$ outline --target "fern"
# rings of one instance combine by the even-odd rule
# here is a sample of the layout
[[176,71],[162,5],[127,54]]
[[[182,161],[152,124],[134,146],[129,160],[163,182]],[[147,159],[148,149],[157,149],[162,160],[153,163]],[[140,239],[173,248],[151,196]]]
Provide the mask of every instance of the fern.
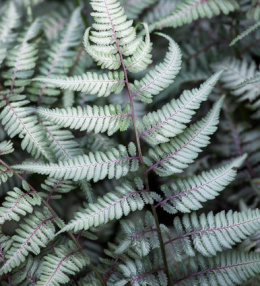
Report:
[[42,273],[37,284],[40,285],[48,285],[50,286],[60,284],[65,284],[70,280],[68,275],[72,275],[76,273],[87,264],[89,263],[88,258],[82,253],[76,250],[74,246],[67,246],[63,245],[58,248],[54,249],[55,254],[50,254],[47,256],[45,258],[42,269]]
[[150,31],[156,29],[161,29],[165,27],[176,27],[181,26],[194,20],[196,20],[200,17],[205,17],[212,18],[214,14],[217,15],[221,12],[226,14],[238,8],[236,1],[230,0],[226,1],[206,0],[186,0],[180,2],[172,12],[168,15],[154,22],[150,27]]
[[42,213],[36,212],[27,219],[25,219],[26,224],[21,224],[21,228],[17,230],[17,235],[13,237],[14,243],[10,249],[7,253],[7,260],[3,267],[0,269],[0,273],[6,273],[15,267],[19,266],[20,263],[24,261],[29,252],[36,254],[40,254],[40,246],[45,247],[49,241],[53,238],[55,229],[51,221],[54,217],[45,217]]
[[221,74],[221,72],[213,76],[204,83],[199,89],[195,89],[192,91],[186,91],[182,94],[180,98],[176,100],[174,99],[169,103],[162,107],[162,109],[144,116],[143,120],[146,130],[142,130],[142,133],[138,136],[143,138],[147,141],[156,145],[160,143],[168,142],[170,138],[175,136],[181,133],[186,127],[183,123],[190,122],[192,116],[195,110],[199,108],[201,102],[207,99],[207,95],[212,91],[213,87],[219,78]]
[[[259,170],[259,73],[256,65],[259,60],[259,30],[228,50],[229,42],[238,35],[238,40],[253,29],[243,32],[245,25],[250,26],[251,17],[257,18],[257,11],[253,16],[252,8],[257,6],[256,1],[244,0],[240,1],[192,0],[177,1],[161,0],[109,0],[75,1],[18,0],[4,1],[0,9],[0,164],[1,201],[0,212],[0,285],[81,285],[135,285],[249,285],[257,282],[260,275],[259,260]],[[161,28],[163,33],[150,33]],[[212,149],[206,148],[212,139]],[[221,130],[215,135],[219,123]]]
[[236,159],[229,164],[224,167],[207,172],[203,172],[201,175],[188,178],[184,180],[179,179],[174,183],[169,186],[163,184],[161,188],[165,196],[165,199],[155,193],[151,194],[158,203],[155,207],[162,207],[166,211],[173,214],[180,211],[185,213],[200,209],[202,206],[202,202],[215,198],[218,193],[222,191],[234,178],[236,174],[236,168],[238,168],[245,159],[245,155]]
[[38,114],[45,119],[49,120],[63,127],[69,127],[73,129],[78,129],[89,132],[94,131],[95,133],[99,133],[108,132],[108,135],[111,135],[119,130],[124,132],[128,127],[130,123],[129,112],[130,107],[126,106],[123,113],[120,105],[113,106],[112,104],[108,106],[101,107],[95,106],[86,106],[84,109],[79,107],[78,108],[49,110],[41,108],[42,109],[38,109]]
[[8,133],[11,138],[19,134],[20,137],[23,138],[21,146],[34,156],[37,158],[42,156],[52,161],[52,156],[53,156],[47,146],[45,139],[45,133],[43,128],[38,124],[36,116],[32,114],[35,110],[31,107],[25,107],[29,102],[24,95],[0,95],[1,102],[0,107],[5,107],[1,112],[0,117],[1,121]]
[[140,181],[137,185],[137,189],[132,183],[126,182],[120,186],[116,187],[116,192],[110,192],[103,197],[98,199],[97,203],[88,205],[85,209],[80,210],[72,221],[66,225],[62,232],[70,230],[74,230],[76,232],[83,229],[87,230],[93,226],[97,227],[98,226],[116,218],[116,219],[120,219],[123,215],[127,216],[130,211],[143,210],[145,203],[149,203],[149,199],[146,194],[147,190],[140,188]]
[[32,213],[33,211],[33,206],[41,204],[41,200],[39,196],[33,191],[28,189],[24,192],[17,188],[15,188],[7,194],[5,202],[3,204],[0,209],[1,217],[0,222],[1,226],[3,224],[8,220],[12,220],[19,221],[21,216],[25,215],[27,213]]
[[215,285],[223,286],[226,285],[240,285],[244,282],[250,277],[255,276],[259,271],[259,257],[257,253],[251,253],[239,252],[236,251],[232,252],[226,252],[220,254],[214,258],[207,259],[199,255],[194,262],[192,260],[190,263],[191,268],[183,269],[185,276],[178,279],[174,281],[174,285],[186,285],[187,282],[193,285],[201,285],[210,283],[211,281],[215,281]]
[[160,35],[168,40],[170,44],[169,47],[169,52],[166,54],[164,62],[158,65],[151,71],[142,79],[138,81],[136,80],[133,84],[129,85],[133,94],[132,96],[137,98],[145,102],[150,103],[152,96],[157,94],[161,91],[169,86],[173,81],[176,75],[179,71],[181,62],[181,55],[180,50],[176,43],[169,37],[162,34],[158,34]]
[[169,176],[169,175],[182,172],[190,164],[197,158],[199,152],[201,152],[201,148],[207,146],[209,142],[209,136],[213,134],[216,130],[216,125],[218,122],[218,118],[222,102],[223,102],[223,96],[215,105],[205,118],[198,122],[192,125],[187,129],[179,136],[172,140],[168,143],[164,143],[154,148],[149,150],[149,158],[146,158],[146,164],[150,166],[147,170],[147,172],[153,170],[161,176]]
[[47,164],[40,164],[24,163],[23,165],[19,165],[13,166],[17,169],[29,171],[33,172],[37,172],[40,174],[47,174],[54,178],[59,179],[64,178],[65,180],[70,179],[77,181],[84,179],[91,180],[92,178],[95,182],[104,179],[107,175],[110,179],[115,178],[119,178],[126,175],[130,171],[135,171],[138,167],[138,161],[136,155],[136,149],[133,143],[130,143],[128,149],[131,156],[130,158],[126,147],[122,145],[119,145],[117,150],[114,148],[104,153],[101,152],[89,153],[89,155],[78,156],[71,159],[57,164],[53,163]]

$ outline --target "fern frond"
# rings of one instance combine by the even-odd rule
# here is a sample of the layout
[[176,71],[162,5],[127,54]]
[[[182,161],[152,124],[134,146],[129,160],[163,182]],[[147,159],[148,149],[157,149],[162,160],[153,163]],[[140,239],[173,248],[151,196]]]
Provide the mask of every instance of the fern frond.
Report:
[[120,0],[120,2],[124,9],[126,14],[129,19],[137,19],[138,17],[142,12],[144,10],[150,7],[158,1],[159,0],[134,0],[130,1],[126,0]]
[[[37,76],[40,77],[63,76],[68,74],[70,69],[73,64],[73,57],[76,56],[76,51],[72,50],[79,45],[82,36],[83,28],[82,19],[80,13],[80,8],[76,8],[72,14],[59,40],[51,44],[51,48],[46,50],[46,52],[42,55],[43,59],[39,62],[38,72]],[[37,82],[33,82],[27,90],[32,96],[35,101],[35,95],[39,94],[38,95],[38,106],[43,99],[44,102],[55,101],[55,95],[56,97],[60,92],[53,87],[48,87],[47,84],[42,84]],[[47,96],[52,96],[53,98],[47,98]]]
[[38,50],[37,48],[37,44],[32,42],[33,39],[38,36],[41,29],[42,23],[41,19],[37,18],[30,26],[26,27],[25,31],[20,34],[17,40],[18,44],[8,52],[6,57],[5,64],[9,69],[8,71],[2,73],[2,75],[5,79],[4,85],[10,87],[10,93],[14,93],[13,92],[14,87],[25,86],[28,82],[23,80],[26,79],[31,78],[34,72],[34,68],[36,64]]
[[138,253],[139,257],[143,257],[148,255],[151,249],[159,248],[160,246],[157,229],[155,221],[152,213],[147,211],[145,214],[145,218],[140,217],[136,217],[135,221],[126,220],[121,222],[122,229],[124,234],[120,240],[120,243],[115,251],[116,254],[121,254],[130,248],[131,249]]
[[12,153],[14,151],[13,147],[13,143],[10,141],[4,141],[0,143],[0,156]]
[[199,89],[194,89],[190,91],[184,91],[180,98],[176,100],[174,99],[155,112],[150,113],[144,116],[143,120],[146,130],[142,130],[142,131],[139,137],[143,137],[146,141],[155,145],[166,142],[170,140],[169,138],[174,137],[182,132],[186,128],[186,124],[190,122],[192,116],[195,112],[195,110],[199,108],[202,101],[205,101],[212,90],[214,86],[222,74],[222,70],[214,75],[201,85]]
[[115,178],[119,179],[120,177],[124,176],[130,171],[136,171],[138,167],[138,157],[136,157],[136,147],[131,142],[128,149],[131,156],[130,158],[126,147],[122,145],[118,145],[118,151],[114,148],[105,153],[101,152],[89,153],[88,155],[78,156],[68,160],[59,162],[57,164],[53,163],[46,164],[34,163],[26,163],[14,166],[14,168],[21,170],[25,170],[30,172],[48,175],[57,179],[63,178],[66,180],[70,179],[77,181],[85,179],[89,180],[93,179],[94,182],[104,179],[107,175],[109,179]]
[[4,60],[6,56],[7,50],[6,48],[0,47],[0,68],[1,66],[1,65]]
[[216,257],[210,258],[206,258],[199,255],[195,258],[190,260],[190,263],[181,269],[184,273],[180,279],[180,272],[173,274],[178,277],[174,282],[173,280],[173,285],[192,285],[196,286],[205,285],[213,285],[220,286],[233,285],[241,285],[250,278],[256,276],[260,271],[260,257],[259,253],[250,252],[250,253],[245,252],[233,251],[229,251],[218,254]]
[[239,7],[238,3],[233,0],[220,1],[216,0],[185,0],[179,2],[175,9],[168,15],[154,22],[150,27],[150,31],[157,29],[162,29],[166,27],[173,27],[175,28],[191,22],[203,17],[211,18],[215,15],[219,15],[221,12],[225,14],[232,12]]
[[51,152],[47,147],[47,143],[45,137],[46,133],[42,126],[38,124],[37,118],[33,114],[34,108],[25,106],[29,102],[24,95],[0,95],[0,108],[3,108],[0,114],[0,118],[3,125],[8,134],[11,138],[17,135],[22,139],[23,137],[21,145],[22,149],[25,149],[30,153],[36,158],[42,156],[50,161],[51,161],[53,156]]
[[123,215],[127,216],[131,211],[142,210],[145,205],[149,203],[149,199],[147,195],[147,191],[144,189],[134,185],[129,182],[125,182],[120,186],[116,187],[114,192],[109,192],[104,196],[98,198],[97,203],[89,204],[83,209],[76,213],[75,218],[64,227],[59,233],[72,230],[76,232],[80,230],[87,230],[93,226],[97,227],[100,225],[105,224],[114,219],[120,219]]
[[14,241],[10,249],[6,254],[7,261],[0,270],[0,274],[10,272],[14,268],[18,266],[23,262],[30,251],[36,255],[40,253],[40,247],[45,247],[50,240],[54,237],[55,228],[51,221],[55,218],[53,217],[47,217],[40,212],[36,212],[25,219],[25,223],[20,225],[20,229],[17,229],[17,235],[13,236]]
[[17,35],[18,34],[13,31],[14,30],[20,26],[21,22],[21,14],[18,9],[18,8],[14,2],[10,1],[6,6],[7,6],[4,14],[1,18],[0,27],[0,42],[4,44],[7,47],[16,40]]
[[145,163],[150,166],[147,172],[153,170],[161,176],[169,176],[169,175],[182,172],[190,164],[194,162],[198,155],[201,151],[201,149],[209,144],[210,137],[216,130],[219,119],[219,115],[222,104],[224,97],[223,97],[217,101],[212,109],[205,118],[198,122],[192,125],[181,134],[177,137],[173,139],[168,143],[164,143],[159,146],[157,146],[153,149],[149,149],[149,159],[145,157]]
[[152,57],[151,52],[152,48],[152,44],[150,41],[150,37],[148,25],[145,23],[143,23],[146,32],[145,41],[142,41],[135,51],[132,56],[127,58],[124,62],[126,69],[133,73],[137,73],[145,70],[152,62],[151,57]]
[[13,176],[13,172],[10,170],[9,170],[4,166],[0,165],[0,186],[3,182],[4,184],[9,178]]
[[68,283],[70,280],[69,275],[74,275],[78,272],[88,264],[89,264],[89,258],[85,253],[81,252],[72,245],[68,246],[62,245],[59,247],[54,249],[55,254],[49,254],[44,257],[44,261],[42,269],[42,274],[36,285],[43,286],[54,286]]
[[[92,26],[95,29],[90,32],[90,28],[87,29],[84,38],[84,42],[85,48],[89,55],[103,68],[113,69],[116,70],[121,66],[121,61],[120,57],[123,55],[129,55],[129,52],[136,51],[131,48],[131,45],[136,45],[136,31],[132,25],[133,21],[131,20],[127,20],[127,17],[124,13],[123,7],[121,7],[119,2],[114,0],[94,0],[90,3],[94,11],[92,14],[95,22]],[[89,39],[94,43],[95,44],[90,44]]]
[[43,83],[48,84],[54,85],[63,89],[67,89],[75,91],[79,91],[84,92],[88,94],[98,94],[99,97],[106,97],[113,93],[117,94],[121,92],[125,84],[124,77],[124,73],[122,72],[119,73],[115,71],[114,73],[110,72],[106,74],[104,73],[100,74],[88,72],[81,76],[77,76],[65,78],[65,77],[61,78],[51,77],[38,77],[33,79],[33,81],[39,81]]
[[23,216],[27,214],[25,213],[32,213],[33,209],[33,206],[41,204],[41,200],[39,196],[33,191],[29,189],[26,189],[26,192],[21,191],[20,189],[15,187],[13,190],[8,192],[6,197],[5,200],[0,208],[0,225],[9,220],[19,221],[20,220],[20,216]]
[[232,41],[229,46],[233,46],[234,45],[239,41],[241,40],[248,35],[258,28],[260,25],[260,21],[257,22],[253,25],[252,25],[245,30],[245,31],[240,34],[234,39]]
[[246,212],[236,212],[230,211],[226,213],[223,211],[214,215],[212,211],[208,215],[203,214],[199,216],[194,212],[190,215],[186,214],[182,218],[176,217],[174,220],[174,225],[177,232],[177,236],[164,243],[165,245],[169,245],[174,248],[178,248],[180,246],[174,243],[182,239],[182,246],[187,255],[195,256],[195,252],[192,250],[191,243],[198,252],[204,256],[208,257],[215,256],[217,253],[227,249],[231,249],[233,245],[239,243],[259,230],[260,222],[260,213],[258,209],[254,210],[249,210]]
[[230,182],[234,180],[237,170],[246,158],[246,154],[234,160],[229,164],[223,167],[203,173],[197,176],[193,176],[186,179],[179,179],[175,182],[177,183],[173,183],[169,186],[163,184],[161,188],[165,196],[165,199],[163,199],[155,193],[152,193],[152,197],[159,202],[156,207],[160,206],[166,211],[173,214],[177,213],[179,211],[184,213],[193,211],[202,208],[201,203],[214,199]]
[[234,86],[238,86],[240,83],[245,81],[258,75],[260,73],[256,70],[256,66],[253,60],[250,64],[245,58],[241,61],[236,59],[229,58],[218,64],[214,64],[214,69],[221,69],[225,70],[220,80],[223,82],[225,88],[231,89],[231,94],[232,94],[238,97],[240,101],[248,100],[250,102],[257,98],[260,94],[260,84],[256,83],[249,84],[245,86],[238,87],[237,89],[233,90]]
[[128,127],[130,123],[130,113],[129,115],[130,107],[128,104],[122,113],[120,105],[107,105],[102,107],[94,106],[87,106],[83,108],[78,106],[77,108],[57,109],[52,110],[41,108],[38,109],[38,114],[45,119],[49,120],[58,125],[64,127],[68,127],[72,129],[78,129],[81,131],[85,131],[89,132],[93,131],[96,133],[100,133],[107,132],[109,136],[118,131],[125,131]]
[[171,84],[172,84],[174,79],[178,73],[180,69],[181,61],[181,53],[179,48],[177,44],[168,36],[164,34],[159,33],[157,34],[165,38],[169,41],[169,50],[166,55],[163,63],[158,65],[146,75],[143,79],[134,81],[134,84],[129,84],[132,92],[132,96],[140,100],[148,103],[152,103],[152,96],[157,94],[166,88]]

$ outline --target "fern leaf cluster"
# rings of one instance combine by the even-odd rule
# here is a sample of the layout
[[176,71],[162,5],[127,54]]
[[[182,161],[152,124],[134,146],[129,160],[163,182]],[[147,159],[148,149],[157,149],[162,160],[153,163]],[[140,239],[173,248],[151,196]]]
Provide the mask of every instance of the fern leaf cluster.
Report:
[[[3,2],[0,12],[0,265],[0,285],[54,285],[104,286],[143,285],[162,286],[179,285],[254,285],[260,278],[259,234],[260,228],[259,194],[260,149],[259,112],[259,73],[257,67],[260,55],[258,22],[250,27],[252,21],[258,21],[258,1],[170,0],[105,0],[77,1],[15,0]],[[250,28],[244,32],[245,25]]]

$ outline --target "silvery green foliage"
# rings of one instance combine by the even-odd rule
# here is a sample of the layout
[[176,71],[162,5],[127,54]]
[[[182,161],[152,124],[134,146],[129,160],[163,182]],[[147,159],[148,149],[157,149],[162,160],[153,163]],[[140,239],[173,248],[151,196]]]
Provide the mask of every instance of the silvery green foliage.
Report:
[[[260,255],[250,246],[245,246],[260,230],[260,212],[255,206],[247,207],[248,201],[239,200],[241,211],[233,211],[223,192],[235,179],[239,167],[245,168],[238,176],[257,191],[259,154],[257,130],[237,133],[230,142],[226,135],[217,149],[215,136],[213,140],[216,152],[206,151],[210,141],[223,116],[232,116],[227,111],[227,102],[222,95],[224,90],[237,95],[243,100],[254,100],[254,108],[259,107],[258,76],[256,65],[250,63],[248,57],[241,62],[237,59],[227,63],[233,70],[229,70],[218,60],[222,52],[216,49],[206,57],[203,51],[215,45],[207,41],[207,48],[198,44],[203,38],[200,29],[210,31],[214,41],[221,35],[204,19],[194,26],[194,37],[188,42],[187,26],[176,32],[170,29],[163,33],[150,33],[156,29],[181,27],[200,18],[210,19],[215,15],[231,13],[238,8],[237,1],[197,0],[174,1],[162,0],[126,1],[110,0],[74,1],[57,2],[36,1],[16,0],[4,2],[0,11],[0,66],[1,70],[0,95],[1,140],[0,147],[0,183],[10,182],[14,177],[22,183],[3,193],[0,215],[0,274],[4,285],[97,285],[154,285],[240,285],[260,273]],[[219,166],[219,149],[233,158]],[[212,57],[217,62],[215,75],[209,68]],[[251,6],[242,2],[243,14]],[[239,152],[233,152],[231,146],[234,142]],[[183,60],[184,69],[178,78]],[[225,37],[231,31],[221,31]],[[170,223],[163,219],[168,215]],[[243,84],[240,76],[246,77]],[[237,245],[247,239],[246,244]],[[186,88],[186,82],[193,83]],[[252,174],[248,164],[252,164]],[[231,18],[227,18],[227,27]],[[60,8],[49,12],[54,7]]]

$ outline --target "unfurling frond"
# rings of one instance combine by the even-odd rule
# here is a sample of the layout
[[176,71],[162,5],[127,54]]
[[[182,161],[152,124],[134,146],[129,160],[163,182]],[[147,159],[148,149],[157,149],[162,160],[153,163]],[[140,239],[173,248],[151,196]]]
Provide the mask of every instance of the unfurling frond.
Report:
[[31,153],[35,158],[39,158],[41,156],[49,160],[52,160],[52,155],[51,151],[47,147],[47,143],[45,138],[46,134],[44,129],[40,124],[39,126],[36,116],[32,114],[35,111],[34,108],[25,106],[29,101],[25,99],[25,95],[0,95],[0,108],[2,108],[0,115],[0,119],[7,132],[11,138],[17,135],[22,139],[21,147]]
[[166,55],[164,62],[158,65],[152,70],[143,78],[140,80],[135,80],[133,84],[129,85],[133,94],[132,96],[140,100],[148,103],[152,103],[152,96],[159,94],[162,90],[166,89],[169,85],[173,83],[174,79],[178,73],[180,69],[181,61],[181,53],[179,48],[177,44],[168,36],[164,34],[158,33],[161,36],[165,38],[169,41],[169,50]]
[[0,156],[3,155],[5,155],[13,152],[14,151],[13,147],[13,143],[10,141],[4,141],[0,143]]
[[176,136],[180,133],[186,128],[186,124],[190,122],[192,116],[195,112],[195,110],[199,108],[202,101],[205,101],[215,85],[222,73],[223,72],[218,72],[201,85],[199,89],[194,89],[191,91],[184,91],[180,98],[176,100],[174,99],[169,103],[163,106],[162,109],[156,111],[148,114],[144,116],[143,120],[146,130],[142,130],[142,133],[138,136],[144,138],[148,142],[155,145],[166,142],[170,140],[169,138]]
[[219,15],[221,12],[225,14],[232,12],[239,7],[239,6],[235,0],[227,0],[223,1],[215,0],[185,0],[179,2],[175,9],[173,9],[171,13],[164,17],[159,19],[153,23],[150,27],[150,31],[157,29],[161,29],[167,27],[173,27],[175,28],[191,22],[200,18],[206,17],[211,18],[215,15]]
[[179,286],[194,285],[192,286],[209,285],[221,286],[234,285],[241,285],[250,278],[255,276],[260,273],[260,257],[259,253],[255,252],[226,251],[219,254],[215,257],[210,258],[206,258],[200,255],[197,255],[196,258],[191,258],[188,264],[181,268],[181,271],[177,271],[173,273],[176,278],[173,282],[173,285]]
[[32,213],[33,209],[33,206],[41,204],[41,200],[38,194],[37,194],[33,191],[29,189],[26,190],[26,192],[21,191],[20,189],[15,187],[13,191],[9,191],[6,196],[5,200],[0,208],[0,225],[9,220],[19,221],[20,220],[20,216],[24,216],[27,213]]
[[[181,241],[183,250],[190,256],[195,256],[195,252],[192,249],[193,247],[201,254],[208,257],[216,255],[217,253],[227,249],[231,249],[233,245],[241,242],[241,241],[254,234],[259,230],[260,222],[260,213],[258,209],[254,210],[249,210],[246,212],[236,212],[230,211],[226,213],[223,211],[214,215],[212,211],[208,215],[203,214],[199,216],[194,212],[190,215],[186,214],[181,218],[177,217],[174,220],[174,226],[177,232],[177,236],[164,243],[166,245],[170,245],[172,249],[175,249],[173,253],[178,253],[177,249],[181,246],[177,242]],[[177,261],[177,257],[175,256]]]
[[54,248],[54,254],[49,254],[44,257],[44,261],[42,269],[42,274],[36,285],[43,286],[55,286],[68,283],[70,280],[69,275],[74,275],[78,272],[88,264],[89,264],[89,258],[85,253],[81,252],[73,245],[67,246],[63,245],[57,248]]
[[57,179],[65,178],[65,180],[70,179],[77,181],[85,179],[95,181],[101,180],[108,176],[109,179],[115,178],[118,179],[123,176],[124,176],[130,171],[136,171],[138,167],[138,159],[136,156],[136,149],[133,143],[130,143],[128,149],[131,156],[130,158],[126,147],[120,144],[117,149],[113,148],[105,153],[101,152],[90,153],[87,155],[77,156],[71,159],[65,161],[61,161],[56,164],[54,163],[45,164],[41,163],[26,163],[14,166],[15,169],[24,170],[36,173],[48,175]]
[[155,147],[155,148],[149,150],[149,158],[150,159],[146,158],[146,164],[150,166],[147,172],[153,170],[161,176],[167,176],[173,174],[182,172],[190,164],[194,162],[198,155],[202,150],[201,148],[206,147],[209,143],[210,137],[216,130],[219,119],[219,115],[222,104],[224,98],[223,97],[217,101],[212,109],[205,118],[198,122],[192,125],[177,137],[173,139],[168,143],[164,143]]
[[129,113],[130,107],[128,104],[122,113],[121,105],[108,105],[103,107],[93,106],[87,106],[83,108],[78,106],[77,108],[57,109],[51,110],[42,108],[38,109],[38,114],[45,119],[49,120],[54,123],[62,127],[68,127],[72,129],[78,129],[81,131],[85,131],[89,132],[102,133],[107,132],[109,136],[118,131],[125,131],[128,127],[130,123],[130,115]]
[[179,211],[184,213],[193,211],[202,208],[202,203],[215,198],[230,182],[234,180],[238,169],[245,159],[247,157],[245,155],[234,160],[229,164],[223,167],[203,173],[197,176],[193,176],[185,179],[179,179],[175,181],[177,182],[171,184],[170,186],[164,185],[161,188],[165,196],[165,199],[162,198],[153,192],[152,196],[159,202],[156,207],[160,206],[166,211],[173,214],[177,213]]
[[110,72],[106,74],[104,73],[100,74],[88,72],[89,73],[84,74],[81,76],[67,77],[69,78],[61,77],[62,78],[54,77],[38,77],[33,80],[35,81],[39,81],[43,83],[48,84],[54,85],[61,88],[71,90],[84,92],[88,94],[96,94],[100,97],[103,96],[107,96],[114,92],[117,94],[121,92],[125,84],[123,72]]
[[10,271],[14,268],[18,266],[23,262],[30,251],[36,255],[40,253],[40,247],[45,247],[48,243],[54,236],[55,228],[52,222],[51,222],[54,218],[49,215],[47,218],[43,213],[39,212],[35,212],[34,214],[24,219],[25,223],[21,224],[19,229],[16,230],[17,234],[12,237],[13,241],[12,245],[10,249],[6,254],[7,260],[3,267],[0,270],[0,274],[6,273]]
[[84,209],[80,209],[76,214],[74,219],[67,224],[61,231],[62,232],[73,230],[75,232],[82,230],[87,230],[93,226],[97,227],[97,226],[108,223],[110,221],[116,218],[118,221],[123,215],[127,216],[131,211],[142,210],[146,204],[150,203],[150,199],[147,195],[147,190],[139,188],[130,182],[126,182],[121,185],[115,188],[115,191],[107,193],[105,196],[98,198],[97,203],[87,204]]

